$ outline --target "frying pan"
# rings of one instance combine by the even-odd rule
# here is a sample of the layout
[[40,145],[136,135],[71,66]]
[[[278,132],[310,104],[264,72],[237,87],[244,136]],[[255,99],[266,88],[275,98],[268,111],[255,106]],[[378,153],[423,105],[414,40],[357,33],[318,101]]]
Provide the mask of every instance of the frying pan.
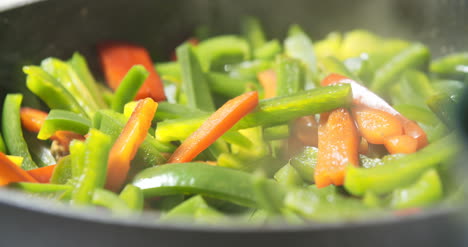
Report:
[[[249,15],[257,16],[262,20],[269,35],[281,38],[290,24],[298,23],[315,39],[320,38],[330,31],[345,31],[354,28],[365,28],[384,36],[424,41],[431,49],[434,56],[468,48],[468,2],[461,0],[446,1],[438,0],[389,1],[377,0],[343,1],[336,0],[318,1],[301,0],[293,1],[267,0],[247,1],[215,0],[129,1],[119,0],[29,1],[13,5],[2,4],[0,15],[0,100],[9,92],[21,92],[25,94],[25,104],[38,107],[42,104],[25,89],[21,66],[25,64],[38,64],[43,58],[51,56],[66,58],[77,50],[86,56],[96,75],[101,74],[96,65],[95,44],[103,40],[122,40],[140,44],[148,48],[156,60],[165,60],[175,46],[191,35],[196,26],[207,25],[216,33],[236,32],[240,16]],[[327,223],[311,223],[303,226],[269,225],[263,227],[247,226],[232,226],[216,227],[185,225],[181,223],[167,224],[158,223],[154,214],[148,213],[132,218],[116,218],[98,209],[77,209],[38,198],[33,198],[13,191],[2,189],[0,193],[0,246],[215,246],[438,246],[467,246],[464,209],[458,208],[437,207],[417,214],[403,217],[391,216],[351,222]]]

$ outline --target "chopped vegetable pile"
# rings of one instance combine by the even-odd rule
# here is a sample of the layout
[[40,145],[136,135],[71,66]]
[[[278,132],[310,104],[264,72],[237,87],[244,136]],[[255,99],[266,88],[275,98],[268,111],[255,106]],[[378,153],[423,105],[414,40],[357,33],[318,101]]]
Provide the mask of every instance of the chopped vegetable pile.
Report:
[[418,42],[384,38],[364,30],[355,30],[344,33],[333,32],[320,40],[313,40],[297,25],[292,26],[283,42],[277,39],[268,40],[258,19],[249,17],[242,21],[241,34],[189,38],[175,49],[171,61],[154,64],[151,57],[159,57],[139,45],[116,41],[96,44],[105,83],[99,83],[91,73],[84,57],[77,52],[68,60],[47,57],[40,65],[23,66],[27,88],[44,103],[44,107],[22,105],[22,94],[8,94],[3,100],[0,141],[0,185],[34,195],[52,198],[63,203],[108,209],[114,215],[132,215],[148,209],[160,212],[160,221],[173,222],[181,218],[197,223],[241,222],[264,224],[277,220],[293,224],[314,221],[347,221],[373,215],[391,214],[402,215],[401,211],[418,212],[432,206],[459,200],[459,187],[453,181],[451,170],[459,148],[454,131],[453,109],[468,81],[468,53],[455,53],[433,60],[427,46]]

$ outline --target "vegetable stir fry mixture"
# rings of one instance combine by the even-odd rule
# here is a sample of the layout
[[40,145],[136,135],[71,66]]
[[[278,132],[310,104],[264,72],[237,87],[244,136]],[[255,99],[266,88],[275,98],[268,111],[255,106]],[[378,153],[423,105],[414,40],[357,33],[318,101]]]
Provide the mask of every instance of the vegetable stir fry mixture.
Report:
[[297,25],[292,26],[282,42],[276,39],[268,40],[258,19],[249,17],[243,20],[240,35],[196,36],[177,46],[169,62],[154,63],[148,51],[139,45],[116,41],[96,44],[104,83],[97,83],[82,55],[76,53],[68,60],[48,57],[38,65],[23,66],[27,88],[43,102],[43,106],[22,105],[23,94],[8,94],[3,100],[0,141],[0,185],[34,195],[49,197],[67,204],[103,208],[116,215],[128,215],[146,210],[160,211],[160,220],[170,222],[182,218],[196,223],[243,222],[264,224],[273,220],[292,223],[359,219],[365,216],[420,211],[436,203],[457,201],[459,188],[453,181],[451,172],[459,147],[455,140],[453,110],[467,82],[468,53],[458,53],[435,59],[431,58],[430,50],[422,43],[380,37],[366,30],[355,30],[344,33],[332,32],[322,40],[314,40]]

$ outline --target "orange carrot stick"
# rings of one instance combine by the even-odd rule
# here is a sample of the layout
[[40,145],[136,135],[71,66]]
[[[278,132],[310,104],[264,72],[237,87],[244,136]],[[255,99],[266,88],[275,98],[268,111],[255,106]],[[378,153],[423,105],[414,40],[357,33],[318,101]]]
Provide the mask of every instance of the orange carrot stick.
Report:
[[139,101],[136,107],[126,125],[114,144],[109,154],[107,175],[106,188],[113,191],[118,191],[124,183],[130,168],[130,163],[134,158],[139,147],[146,137],[158,105],[150,97]]
[[359,132],[369,143],[376,144],[384,144],[384,138],[403,134],[403,128],[400,120],[396,117],[384,111],[379,110],[371,108],[364,106],[353,106],[352,109],[352,114],[357,124]]
[[40,183],[49,183],[56,165],[50,165],[48,166],[42,167],[30,170],[27,171],[28,174],[34,178]]
[[276,72],[274,70],[270,69],[258,73],[257,76],[258,80],[264,89],[264,97],[265,99],[270,98],[272,98],[276,96],[277,84]]
[[320,188],[325,187],[331,184],[338,185],[343,185],[347,165],[359,166],[358,156],[359,138],[355,125],[350,113],[345,108],[339,108],[332,111],[328,114],[326,113],[321,115],[319,127],[318,148],[318,152],[317,163],[314,175],[314,179],[317,187]]
[[37,133],[39,132],[42,126],[48,115],[48,113],[35,109],[27,107],[22,107],[20,111],[20,116],[21,122],[23,127],[29,131]]
[[407,135],[396,135],[398,136],[393,136],[385,138],[384,144],[386,148],[390,154],[402,153],[406,154],[413,153],[417,151],[418,144],[417,140]]
[[140,64],[144,66],[149,73],[148,77],[137,93],[136,99],[141,99],[149,97],[156,101],[163,101],[166,99],[162,82],[159,76],[153,67],[153,63],[146,49],[140,46],[116,42],[109,42],[99,45],[98,47],[101,63],[105,74],[106,80],[110,87],[114,90],[116,90],[120,83],[131,67]]
[[168,162],[171,163],[178,163],[189,162],[219,138],[243,117],[255,108],[258,103],[258,93],[255,91],[251,91],[243,94],[232,99],[227,102],[214,113],[194,132],[175,150]]
[[11,161],[4,153],[0,152],[0,186],[8,185],[8,184],[16,182],[37,182],[37,180],[25,171]]

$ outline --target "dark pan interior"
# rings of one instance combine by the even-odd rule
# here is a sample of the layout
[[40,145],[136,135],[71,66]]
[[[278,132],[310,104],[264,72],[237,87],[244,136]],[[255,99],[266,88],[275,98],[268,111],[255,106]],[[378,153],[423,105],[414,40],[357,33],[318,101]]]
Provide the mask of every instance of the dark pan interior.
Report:
[[[344,31],[356,28],[369,29],[381,35],[422,41],[431,47],[434,56],[468,48],[468,1],[460,0],[447,1],[437,0],[368,0],[350,1],[332,0],[322,1],[300,0],[291,1],[273,0],[238,1],[226,0],[140,0],[136,1],[112,0],[76,0],[72,1],[44,1],[5,11],[0,14],[0,105],[6,93],[20,91],[25,94],[25,104],[35,106],[41,103],[25,89],[21,65],[36,64],[45,57],[52,56],[67,58],[75,51],[84,53],[96,74],[100,75],[95,56],[95,44],[104,40],[123,40],[140,44],[148,48],[155,60],[165,60],[176,45],[192,35],[194,27],[206,24],[218,33],[237,32],[240,16],[251,15],[260,17],[271,37],[282,37],[291,23],[298,23],[315,39],[319,39],[331,31]],[[296,227],[281,229],[251,229],[245,230],[234,228],[219,230],[189,226],[177,226],[151,225],[147,218],[140,222],[99,217],[94,213],[85,214],[67,213],[66,209],[36,208],[31,204],[41,202],[10,192],[0,190],[0,202],[1,230],[0,246],[137,246],[145,244],[158,244],[165,246],[203,245],[208,246],[283,246],[287,245],[304,246],[463,246],[464,232],[458,220],[462,212],[451,210],[437,210],[404,220],[392,219],[360,224],[343,224]]]

